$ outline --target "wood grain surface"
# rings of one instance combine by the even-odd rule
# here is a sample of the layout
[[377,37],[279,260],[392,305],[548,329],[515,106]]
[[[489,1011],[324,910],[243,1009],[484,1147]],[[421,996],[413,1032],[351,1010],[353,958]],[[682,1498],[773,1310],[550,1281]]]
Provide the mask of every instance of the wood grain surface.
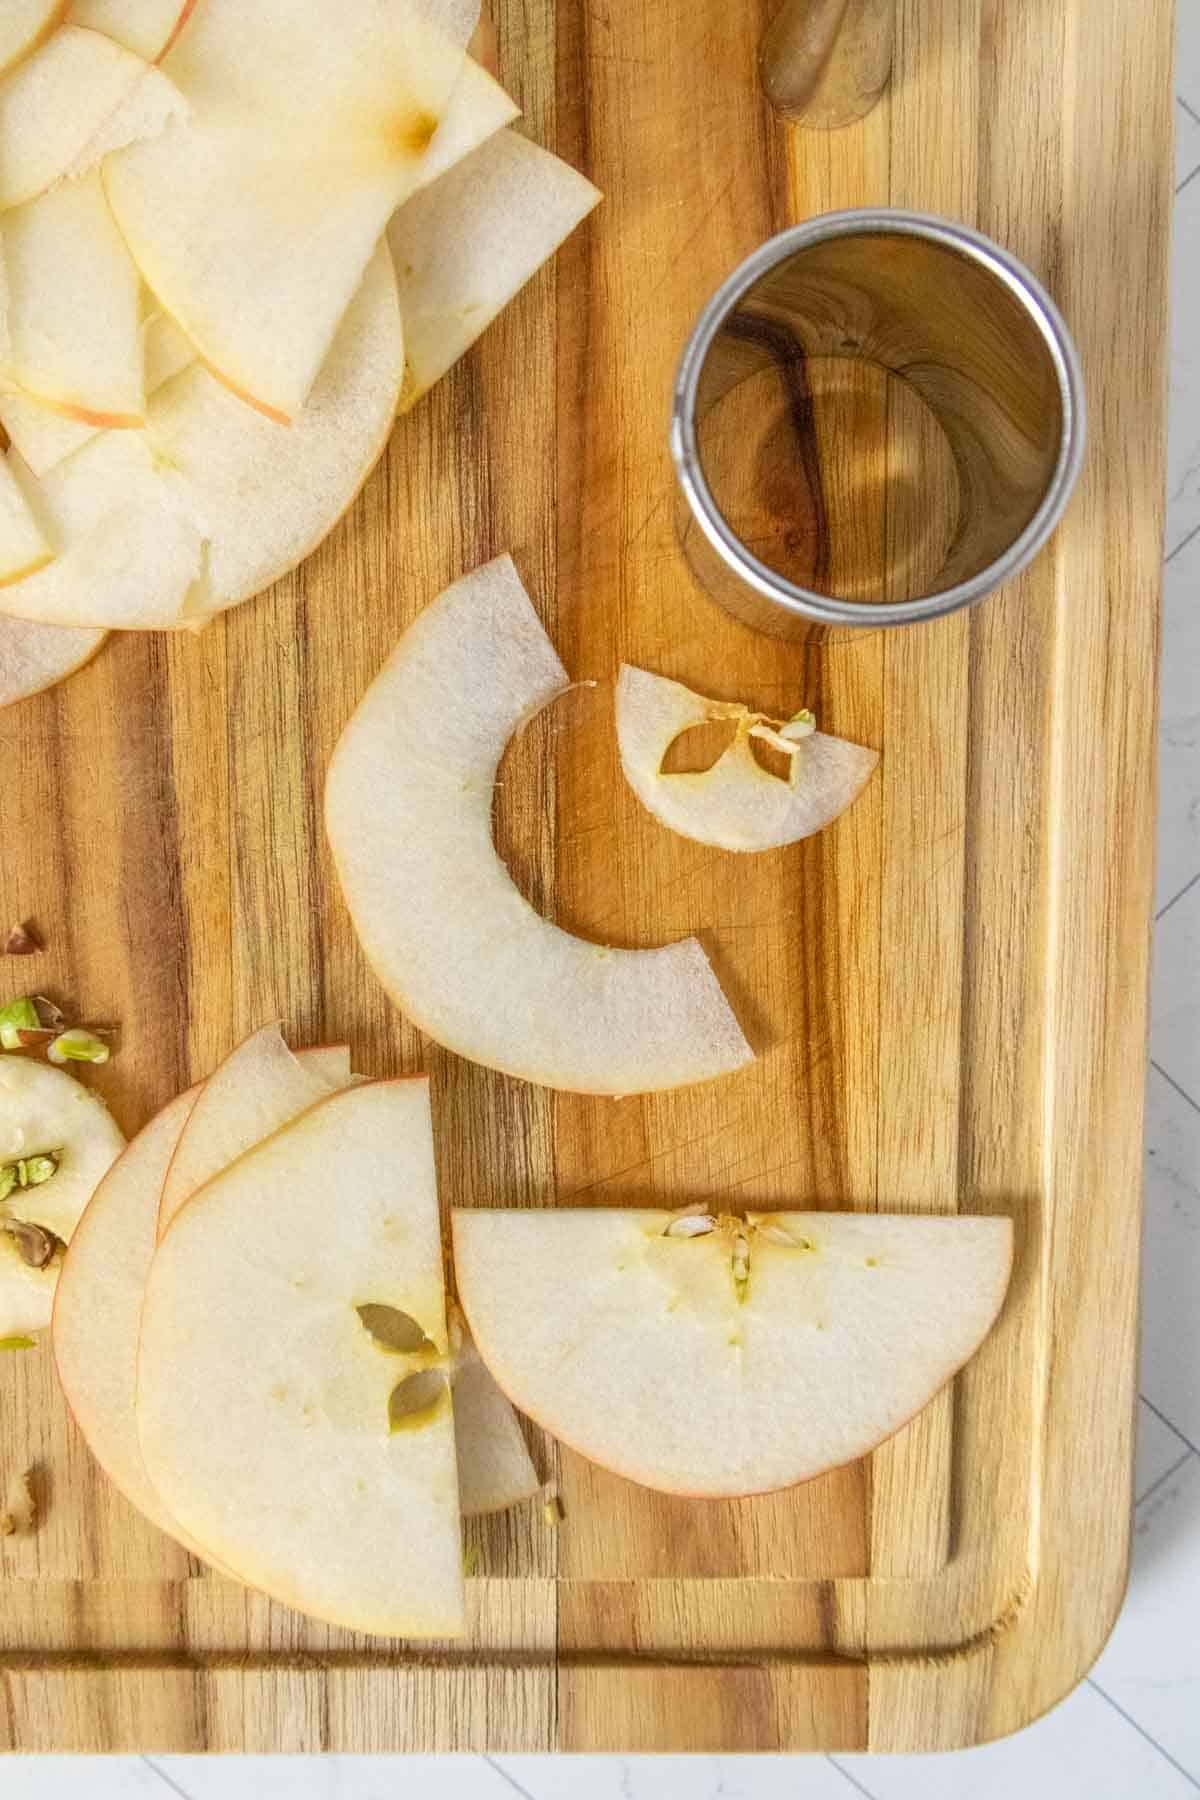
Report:
[[[535,1512],[472,1525],[471,1628],[462,1645],[409,1647],[325,1629],[200,1571],[106,1486],[64,1411],[47,1350],[5,1357],[0,1372],[0,1471],[35,1466],[40,1528],[0,1545],[0,1748],[53,1750],[924,1749],[973,1743],[1028,1722],[1070,1689],[1097,1654],[1123,1595],[1131,1467],[1146,976],[1151,876],[1170,140],[1170,0],[898,0],[895,76],[878,108],[843,132],[800,132],[779,123],[759,91],[755,57],[767,16],[753,0],[501,0],[500,65],[533,134],[587,171],[606,203],[413,416],[347,519],[302,570],[198,637],[117,636],[67,685],[0,714],[5,764],[0,912],[35,920],[47,946],[35,985],[120,1028],[119,1054],[96,1078],[129,1131],[264,1020],[283,1017],[293,1044],[348,1039],[361,1070],[430,1069],[445,1204],[679,1203],[720,1193],[726,1203],[1012,1213],[1019,1253],[1001,1324],[956,1385],[870,1460],[789,1492],[742,1503],[680,1503],[627,1485],[538,1439],[534,1453],[562,1485],[567,1518],[556,1532]],[[1047,282],[1078,338],[1088,384],[1092,440],[1079,493],[1046,553],[984,608],[932,625],[801,650],[746,632],[695,590],[675,542],[666,424],[672,367],[699,306],[732,266],[775,229],[826,209],[887,202],[938,211],[995,235]],[[698,931],[762,1055],[745,1073],[698,1090],[613,1101],[554,1095],[465,1064],[427,1044],[391,1009],[358,952],[319,826],[323,769],[345,719],[403,627],[448,580],[509,548],[572,675],[599,682],[557,703],[507,757],[496,834],[524,892],[562,923],[613,943],[650,944]],[[619,776],[608,685],[621,658],[770,710],[814,706],[821,726],[880,749],[882,768],[854,809],[814,841],[758,857],[730,857],[670,835],[643,812]],[[7,994],[36,972],[0,965]]]

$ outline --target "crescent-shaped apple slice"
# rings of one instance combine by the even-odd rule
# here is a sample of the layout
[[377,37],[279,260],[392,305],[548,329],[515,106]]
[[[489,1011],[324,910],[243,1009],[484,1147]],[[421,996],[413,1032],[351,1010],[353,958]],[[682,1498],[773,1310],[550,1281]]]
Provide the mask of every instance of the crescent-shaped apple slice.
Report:
[[50,562],[55,554],[54,546],[48,541],[23,489],[8,464],[0,456],[0,587],[21,582]]
[[138,1361],[137,1420],[145,1470],[169,1513],[210,1556],[253,1587],[332,1624],[387,1635],[457,1636],[463,1629],[464,1587],[440,1231],[427,1081],[411,1078],[357,1085],[330,1095],[220,1173],[180,1210],[154,1256],[145,1287]]
[[[709,700],[674,681],[625,664],[621,670],[616,692],[616,727],[624,774],[643,804],[661,822],[687,838],[733,851],[759,851],[792,843],[821,830],[849,806],[864,787],[878,761],[878,753],[814,729],[811,715],[803,714],[792,720],[773,720],[741,704]],[[729,721],[734,735],[712,767],[698,772],[663,772],[663,761],[672,743],[689,729],[718,719]],[[756,760],[752,744],[756,737],[771,744],[787,770],[776,774]]]
[[0,1258],[0,1337],[38,1331],[49,1324],[63,1253],[96,1186],[124,1147],[125,1140],[100,1097],[63,1070],[19,1054],[0,1054]]
[[864,1455],[918,1412],[976,1350],[998,1315],[1010,1276],[1012,1228],[1007,1218],[892,1216],[806,1212],[748,1215],[743,1219],[599,1208],[542,1210],[457,1210],[454,1215],[455,1272],[461,1300],[480,1353],[513,1403],[569,1446],[610,1470],[649,1487],[694,1496],[738,1496],[787,1486]]
[[502,557],[456,582],[416,618],[351,718],[335,750],[326,786],[326,823],[343,892],[366,955],[396,1004],[428,1035],[465,1057],[547,1086],[606,1094],[633,1093],[701,1081],[740,1068],[753,1056],[697,939],[654,950],[611,949],[571,935],[539,916],[517,890],[493,845],[490,814],[498,766],[511,735],[570,685],[509,557]]

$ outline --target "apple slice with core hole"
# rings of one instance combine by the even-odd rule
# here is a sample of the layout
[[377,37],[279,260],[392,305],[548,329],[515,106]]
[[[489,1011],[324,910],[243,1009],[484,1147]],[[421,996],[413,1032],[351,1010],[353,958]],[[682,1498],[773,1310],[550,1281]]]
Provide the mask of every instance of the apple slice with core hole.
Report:
[[[624,775],[645,807],[664,824],[687,838],[735,851],[759,851],[788,844],[820,830],[854,802],[879,760],[876,752],[815,730],[812,715],[804,712],[789,720],[773,720],[740,704],[709,700],[676,682],[624,664],[616,688],[616,726]],[[714,720],[729,720],[734,735],[711,768],[694,772],[663,772],[663,760],[673,742],[690,729]],[[773,746],[788,773],[779,775],[758,763],[752,746],[756,738]]]
[[123,1148],[125,1140],[100,1097],[63,1070],[19,1054],[0,1054],[0,1213],[0,1337],[39,1331],[49,1323],[63,1252],[96,1185]]
[[52,560],[55,550],[44,534],[21,486],[7,463],[0,459],[0,587],[22,581]]
[[442,1255],[427,1082],[415,1079],[357,1085],[325,1099],[218,1175],[180,1210],[153,1258],[146,1285],[138,1362],[137,1420],[145,1469],[169,1512],[208,1552],[253,1587],[331,1624],[385,1635],[456,1636],[463,1630],[464,1592],[452,1405],[447,1377]]
[[270,1024],[245,1039],[208,1079],[186,1123],[162,1184],[157,1233],[161,1239],[179,1210],[195,1191],[253,1146],[330,1093],[347,1085],[351,1076],[348,1051],[343,1047],[313,1051],[301,1058],[288,1049],[278,1023]]
[[108,636],[104,630],[61,628],[0,616],[0,708],[41,692],[67,677],[88,662]]
[[407,361],[403,406],[411,406],[457,361],[601,198],[597,189],[575,170],[515,131],[499,131],[439,179],[412,196],[396,213],[388,228],[405,326]]
[[46,42],[0,82],[0,211],[33,199],[74,167],[77,171],[90,145],[110,124],[144,78],[153,73],[142,60],[102,34],[68,25],[55,32]]
[[[97,1187],[73,1235],[55,1295],[52,1336],[56,1364],[69,1407],[97,1461],[129,1501],[162,1530],[181,1539],[193,1554],[203,1554],[167,1512],[146,1474],[137,1434],[135,1411],[137,1352],[144,1286],[156,1244],[161,1196],[186,1125],[206,1088],[201,1083],[174,1099],[134,1138]],[[344,1045],[301,1051],[295,1059],[319,1097],[350,1080],[350,1057]]]
[[71,8],[71,0],[5,0],[0,15],[0,76],[4,75],[43,44],[63,21]]
[[391,212],[419,181],[422,162],[463,66],[463,53],[403,0],[344,0],[333,31],[319,9],[297,10],[293,0],[257,0],[248,20],[244,0],[204,0],[163,64],[194,110],[188,123],[109,158],[103,170],[113,213],[149,286],[197,347],[205,363],[242,398],[276,420],[289,421],[300,412]]
[[205,568],[204,534],[195,521],[195,503],[176,472],[162,461],[143,430],[100,431],[38,482],[11,450],[7,463],[57,553],[52,563],[11,587],[0,589],[0,609],[19,617],[62,626],[128,629],[178,626],[185,622],[185,608]]
[[344,896],[367,957],[396,1004],[429,1036],[468,1058],[548,1086],[611,1094],[639,1092],[702,1080],[740,1068],[753,1056],[700,945],[694,938],[658,950],[613,950],[575,937],[541,918],[518,892],[493,846],[490,815],[498,766],[509,737],[570,684],[509,558],[502,557],[458,581],[419,614],[351,718],[334,752],[326,787],[326,823]]
[[892,1216],[811,1212],[747,1215],[744,1219],[595,1208],[553,1210],[456,1210],[453,1220],[456,1280],[479,1352],[512,1402],[573,1449],[615,1473],[650,1487],[693,1496],[738,1496],[787,1486],[864,1455],[918,1412],[976,1350],[998,1315],[1009,1280],[1013,1226],[1008,1218]]
[[74,0],[70,15],[74,24],[102,32],[150,64],[157,62],[167,51],[184,26],[197,0]]
[[465,1518],[494,1513],[534,1498],[542,1489],[514,1410],[479,1356],[461,1312],[452,1307],[449,1320],[453,1362],[452,1382],[460,1505]]
[[139,277],[109,210],[98,173],[64,182],[4,216],[4,248],[9,290],[9,344],[3,367],[4,378],[46,405],[92,426],[127,426],[140,424],[144,409],[143,358]]

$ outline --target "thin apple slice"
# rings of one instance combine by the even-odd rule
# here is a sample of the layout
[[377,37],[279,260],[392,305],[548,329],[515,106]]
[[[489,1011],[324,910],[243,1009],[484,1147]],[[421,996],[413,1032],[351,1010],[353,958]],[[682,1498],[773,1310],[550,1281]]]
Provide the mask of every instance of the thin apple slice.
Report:
[[[100,1097],[62,1070],[19,1054],[0,1054],[0,1170],[16,1170],[12,1183],[4,1176],[5,1197],[0,1202],[0,1337],[39,1331],[49,1323],[55,1288],[62,1263],[61,1246],[68,1243],[94,1189],[124,1146],[124,1138]],[[56,1166],[48,1174],[46,1158]],[[18,1178],[23,1165],[25,1186]]]
[[455,1211],[455,1268],[459,1292],[481,1355],[510,1400],[565,1443],[599,1464],[642,1485],[695,1496],[737,1496],[787,1486],[864,1455],[918,1412],[977,1349],[999,1314],[1009,1280],[1013,1229],[1008,1218],[892,1216],[804,1212],[704,1218],[657,1211],[593,1209]]
[[462,1314],[453,1309],[450,1320],[453,1366],[452,1382],[460,1507],[465,1518],[502,1511],[536,1496],[542,1489],[522,1432],[511,1405],[480,1358]]
[[0,708],[30,697],[51,687],[87,663],[100,647],[107,635],[104,630],[57,628],[0,615]]
[[[144,1287],[156,1245],[161,1193],[192,1112],[206,1088],[200,1083],[172,1101],[134,1138],[96,1189],[74,1233],[55,1296],[52,1337],[57,1368],[69,1407],[96,1460],[127,1499],[159,1528],[180,1539],[193,1554],[204,1554],[166,1510],[146,1474],[137,1433],[135,1411],[137,1355]],[[351,1080],[349,1050],[343,1045],[302,1050],[295,1058],[323,1095]]]
[[[390,1635],[455,1636],[463,1630],[464,1595],[452,1408],[445,1364],[447,1346],[441,1246],[427,1082],[412,1080],[361,1084],[329,1097],[226,1169],[181,1209],[155,1255],[146,1284],[138,1370],[137,1418],[145,1467],[165,1506],[191,1536],[241,1579],[291,1606],[345,1628]],[[371,1310],[406,1316],[419,1347],[407,1352],[376,1332]]]
[[184,26],[197,0],[75,0],[70,10],[73,24],[102,32],[149,63],[155,63],[164,56]]
[[598,202],[600,193],[575,170],[515,131],[499,131],[437,181],[412,196],[393,217],[387,231],[399,282],[408,364],[402,405],[411,406],[456,362]]
[[6,462],[0,459],[0,588],[22,581],[49,563],[55,554],[54,544],[47,539],[20,485]]
[[468,1058],[548,1086],[616,1095],[665,1088],[730,1072],[753,1058],[697,939],[654,950],[614,950],[576,938],[541,918],[518,892],[492,844],[491,807],[498,766],[509,737],[570,684],[509,558],[502,557],[457,582],[416,617],[352,717],[335,750],[326,787],[326,823],[344,895],[367,958],[397,1005],[429,1036]]
[[38,400],[11,387],[0,386],[0,421],[19,456],[34,477],[40,477],[79,449],[97,434],[98,428],[60,414]]
[[421,165],[417,187],[423,189],[438,179],[519,116],[520,108],[491,74],[471,58],[467,57]]
[[[735,851],[759,851],[789,844],[819,831],[841,814],[861,792],[878,761],[878,753],[816,730],[811,714],[797,714],[792,720],[774,720],[742,704],[712,701],[667,678],[624,664],[616,688],[616,726],[624,775],[645,807],[666,826],[693,840]],[[709,769],[693,772],[663,772],[663,761],[672,743],[691,728],[717,720],[728,720],[734,732],[729,744]],[[769,742],[788,771],[778,775],[755,759],[754,740]]]
[[6,0],[0,15],[0,76],[4,75],[41,46],[64,20],[71,7],[71,0]]
[[279,1023],[270,1024],[245,1039],[209,1077],[187,1121],[163,1181],[158,1217],[158,1235],[161,1239],[182,1206],[198,1189],[253,1146],[350,1079],[348,1059],[340,1049],[333,1051],[333,1063],[303,1061],[286,1046]]
[[195,348],[169,315],[155,309],[142,323],[145,391],[149,397],[197,360]]
[[50,564],[12,587],[0,589],[0,612],[56,626],[128,628],[171,628],[186,622],[186,606],[204,571],[204,535],[195,523],[193,498],[182,489],[179,473],[164,465],[141,430],[100,431],[38,483],[11,450],[7,463],[58,554]]
[[91,142],[105,129],[149,71],[142,60],[101,34],[69,25],[61,28],[0,82],[0,211],[32,200],[80,162]]
[[3,378],[52,408],[93,427],[139,425],[145,408],[139,277],[109,210],[98,173],[62,183],[4,216],[4,246],[9,292],[8,315],[9,346],[3,363]]
[[143,1292],[154,1251],[159,1192],[175,1146],[202,1088],[197,1085],[170,1102],[129,1144],[96,1189],[76,1229],[59,1278],[52,1320],[53,1353],[67,1404],[93,1455],[126,1499],[158,1528],[179,1540],[191,1554],[204,1554],[165,1509],[145,1470],[137,1434],[135,1411],[137,1354]]
[[311,552],[348,509],[387,444],[404,373],[404,339],[394,277],[385,243],[374,254],[306,406],[290,427],[280,426],[244,406],[197,363],[161,387],[148,404],[148,435],[158,457],[177,472],[189,495],[193,514],[209,541],[206,580],[193,603],[193,619],[230,607],[269,586]]
[[107,159],[104,176],[116,217],[148,284],[193,342],[207,365],[240,396],[276,420],[291,421],[303,406],[390,214],[420,178],[423,159],[462,68],[463,54],[404,0],[345,0],[333,31],[319,9],[299,9],[287,0],[204,0],[163,65],[194,109],[189,123]]
[[[96,435],[97,427],[68,418],[20,391],[0,385],[0,421],[20,456],[34,476],[41,477]],[[156,310],[143,320],[141,328],[144,363],[144,388],[147,398],[196,360],[195,348],[168,316]]]

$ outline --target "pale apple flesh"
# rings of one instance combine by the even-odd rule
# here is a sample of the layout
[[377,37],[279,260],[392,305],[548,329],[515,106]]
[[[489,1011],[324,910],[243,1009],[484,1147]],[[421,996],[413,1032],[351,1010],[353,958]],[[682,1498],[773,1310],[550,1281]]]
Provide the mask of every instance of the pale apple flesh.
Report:
[[140,82],[152,73],[142,60],[100,33],[65,24],[0,81],[0,211],[31,201],[67,173],[84,171],[89,149],[133,95]]
[[54,545],[46,537],[24,490],[5,461],[0,457],[0,587],[20,582],[50,562],[55,554]]
[[4,75],[40,47],[64,20],[71,7],[71,0],[6,0],[0,15],[0,76]]
[[732,1072],[753,1055],[696,939],[653,950],[610,949],[573,936],[541,918],[518,892],[491,841],[492,796],[501,757],[512,734],[570,684],[509,558],[503,557],[459,581],[418,615],[351,719],[335,750],[326,787],[326,823],[344,896],[368,959],[396,1004],[428,1035],[465,1057],[548,1086],[614,1095],[669,1087]]
[[[67,1245],[93,1192],[123,1148],[125,1140],[101,1098],[63,1070],[21,1054],[0,1054],[0,1169],[27,1167],[32,1159],[51,1158],[57,1166],[52,1175],[31,1185],[13,1184],[0,1204],[0,1337],[40,1332],[50,1321],[55,1289],[62,1265],[61,1245]],[[53,1253],[43,1262],[36,1261],[50,1246],[10,1228],[15,1225],[31,1226],[54,1242]]]
[[103,33],[149,63],[155,63],[163,57],[186,24],[198,0],[74,0],[71,10],[71,22]]
[[271,418],[285,422],[299,415],[391,213],[419,181],[422,163],[462,68],[464,53],[405,0],[346,0],[333,31],[320,9],[298,9],[284,0],[257,0],[252,31],[247,31],[242,0],[204,0],[162,64],[193,110],[187,123],[108,158],[103,173],[114,214],[148,285],[194,343],[204,361],[234,392]]
[[[57,1369],[68,1405],[94,1457],[125,1497],[157,1527],[180,1540],[193,1555],[205,1554],[169,1514],[147,1476],[138,1439],[135,1412],[137,1357],[144,1287],[157,1241],[161,1199],[189,1119],[207,1089],[200,1083],[167,1104],[128,1145],[95,1190],[75,1230],[62,1267],[54,1303],[52,1339]],[[320,1096],[350,1081],[350,1057],[345,1045],[302,1050],[295,1059]],[[210,1118],[213,1133],[227,1146],[238,1139]]]
[[[771,719],[741,703],[709,700],[677,682],[625,664],[621,669],[616,692],[616,724],[623,771],[642,803],[659,821],[688,838],[734,851],[759,851],[784,846],[822,830],[858,797],[879,760],[875,751],[815,730],[810,720]],[[715,720],[728,720],[732,739],[710,768],[699,771],[663,772],[663,762],[672,744],[690,729]],[[754,755],[755,740],[771,744],[781,769],[767,768]]]
[[63,680],[92,659],[108,634],[102,629],[70,629],[37,624],[0,615],[0,708],[31,697]]
[[350,1081],[349,1053],[343,1048],[297,1056],[288,1047],[276,1022],[250,1035],[211,1073],[190,1113],[162,1181],[156,1236],[161,1238],[190,1196],[232,1162],[313,1104]]
[[[464,1588],[440,1233],[427,1083],[418,1079],[355,1085],[320,1102],[217,1176],[179,1211],[155,1255],[146,1284],[138,1367],[137,1421],[146,1472],[171,1515],[226,1568],[276,1599],[330,1623],[389,1636],[456,1636],[463,1630]],[[407,1352],[387,1347],[365,1324],[361,1308],[393,1308],[419,1325],[422,1348]]]
[[98,173],[56,184],[50,191],[4,215],[4,248],[9,292],[8,315],[9,346],[3,361],[3,378],[55,410],[94,426],[120,427],[140,424],[144,413],[143,354],[139,277],[109,212]]
[[461,1312],[453,1308],[450,1319],[453,1366],[452,1382],[460,1505],[464,1518],[491,1514],[533,1499],[542,1488],[515,1412],[477,1352]]
[[689,1496],[736,1496],[788,1486],[865,1455],[920,1410],[978,1348],[1000,1312],[1010,1274],[1013,1229],[1008,1218],[790,1212],[680,1221],[663,1210],[590,1209],[455,1211],[455,1280],[480,1354],[513,1403],[571,1448],[633,1482]]
[[394,216],[387,230],[399,282],[408,360],[403,402],[409,408],[463,355],[597,203],[601,195],[579,172],[513,130],[497,131],[438,180],[413,195]]

